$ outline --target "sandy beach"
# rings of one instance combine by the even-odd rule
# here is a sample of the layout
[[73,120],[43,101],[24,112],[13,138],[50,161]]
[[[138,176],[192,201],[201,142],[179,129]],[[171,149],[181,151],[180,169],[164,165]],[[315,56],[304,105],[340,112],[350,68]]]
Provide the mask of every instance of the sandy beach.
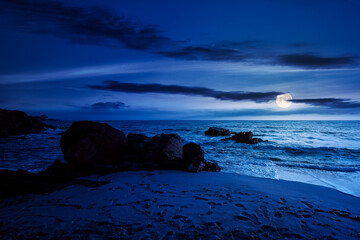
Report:
[[1,202],[0,215],[1,239],[56,239],[60,238],[77,239],[247,239],[358,239],[360,235],[360,199],[329,188],[302,183],[245,176],[229,173],[192,173],[177,171],[142,171],[138,172],[123,172],[105,175],[93,175],[83,179],[99,182],[103,184],[75,185],[43,195],[33,195],[8,199]]
[[297,0],[216,1],[80,0],[0,0],[0,224],[0,240],[92,240],[125,239],[164,240],[262,239],[360,240],[360,0],[305,1]]

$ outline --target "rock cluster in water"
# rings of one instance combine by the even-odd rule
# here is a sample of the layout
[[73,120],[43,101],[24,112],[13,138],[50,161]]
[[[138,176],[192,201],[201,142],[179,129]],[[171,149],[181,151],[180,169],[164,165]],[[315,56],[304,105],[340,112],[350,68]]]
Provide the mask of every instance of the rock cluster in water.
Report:
[[[264,141],[260,138],[253,138],[253,134],[250,130],[249,132],[244,132],[234,133],[234,135],[228,138],[221,139],[223,140],[221,141],[232,140],[233,140],[240,143],[252,144],[256,144]],[[232,132],[229,130],[224,128],[220,128],[210,127],[206,132],[205,130],[205,135],[212,136],[227,136],[231,135]]]
[[77,169],[95,171],[99,169],[136,170],[174,169],[194,172],[207,171],[219,171],[220,167],[216,164],[204,160],[204,153],[200,146],[194,143],[189,143],[183,146],[182,138],[176,134],[163,134],[151,138],[140,134],[128,134],[127,136],[121,131],[111,127],[107,124],[87,121],[74,122],[69,129],[62,135],[60,145],[64,155],[64,159],[72,166]]
[[0,138],[5,138],[11,136],[26,134],[39,133],[43,131],[47,128],[53,128],[53,127],[44,123],[38,119],[29,116],[21,111],[16,111],[0,109]]
[[253,138],[253,134],[250,130],[249,132],[240,132],[233,135],[232,137],[223,139],[221,140],[233,140],[240,143],[252,144],[256,144],[264,141],[260,138]]
[[223,128],[214,127],[210,127],[206,132],[205,130],[205,135],[210,136],[230,136],[231,134],[230,130]]

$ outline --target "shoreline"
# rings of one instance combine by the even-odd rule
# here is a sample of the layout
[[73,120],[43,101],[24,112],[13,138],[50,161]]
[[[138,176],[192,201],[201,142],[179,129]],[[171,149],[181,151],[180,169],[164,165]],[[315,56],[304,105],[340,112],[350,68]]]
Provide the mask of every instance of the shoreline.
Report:
[[82,178],[94,181],[108,181],[108,184],[95,187],[74,185],[43,195],[32,195],[4,200],[0,206],[1,233],[9,239],[21,236],[48,239],[54,237],[88,238],[93,237],[107,238],[116,237],[130,239],[143,237],[152,239],[163,238],[167,239],[190,238],[251,238],[255,236],[262,238],[316,238],[355,239],[360,237],[360,198],[330,188],[297,182],[254,177],[225,172],[215,173],[207,172],[193,173],[171,170],[159,170],[155,171],[123,172],[102,175],[93,175]]

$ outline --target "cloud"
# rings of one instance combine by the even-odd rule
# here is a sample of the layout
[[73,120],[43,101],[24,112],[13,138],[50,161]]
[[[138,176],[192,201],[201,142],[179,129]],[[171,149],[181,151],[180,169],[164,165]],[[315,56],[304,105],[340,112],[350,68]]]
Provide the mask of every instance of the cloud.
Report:
[[355,57],[350,56],[336,57],[323,57],[312,54],[284,54],[286,55],[282,55],[278,56],[277,61],[279,63],[285,65],[301,67],[310,68],[328,68],[352,66],[355,65]]
[[[350,56],[330,57],[324,57],[312,54],[303,53],[278,55],[274,50],[269,49],[271,44],[256,40],[250,41],[226,41],[208,45],[193,45],[188,42],[175,40],[165,36],[156,26],[137,23],[127,17],[110,10],[99,7],[80,7],[49,0],[0,0],[0,14],[11,20],[22,30],[26,32],[53,35],[81,43],[110,47],[125,47],[131,49],[144,51],[163,56],[177,59],[234,62],[244,62],[256,65],[257,63],[272,65],[274,62],[279,65],[307,68],[333,68],[346,67],[355,65],[355,58]],[[305,43],[294,43],[293,47],[309,46]]]
[[114,110],[126,108],[128,107],[125,103],[121,102],[98,102],[91,105],[89,106],[91,107],[84,107],[85,109],[100,110]]
[[239,50],[235,49],[215,47],[192,46],[187,46],[185,47],[179,48],[175,50],[157,52],[157,53],[167,57],[182,59],[191,60],[200,60],[221,61],[235,61],[237,62],[246,60],[246,55],[240,52]]
[[84,8],[67,5],[62,3],[49,0],[45,1],[31,0],[0,0],[0,13],[16,16],[15,23],[24,31],[46,34],[51,34],[78,42],[113,47],[121,45],[131,49],[143,50],[147,50],[161,46],[172,41],[168,38],[164,37],[160,33],[154,26],[148,25],[143,26],[135,23],[127,18],[107,9],[96,7],[92,7]]
[[254,57],[251,52],[259,48],[263,42],[255,40],[247,41],[225,41],[209,45],[195,46],[197,45],[189,46],[191,45],[186,46],[178,47],[164,51],[159,51],[155,53],[168,57],[189,60],[198,60],[219,61],[223,61],[242,62],[246,61],[250,58]]
[[303,103],[316,106],[323,106],[331,108],[343,109],[350,108],[360,108],[360,102],[350,100],[350,99],[329,98],[315,98],[313,99],[292,99],[291,101],[295,103]]
[[[352,56],[347,56],[325,57],[316,54],[298,53],[293,53],[278,55],[277,53],[265,46],[266,44],[259,41],[246,41],[244,42],[225,42],[208,46],[186,46],[178,48],[171,48],[165,51],[159,51],[155,53],[168,57],[180,59],[191,60],[221,61],[234,62],[245,62],[255,65],[260,63],[261,64],[273,65],[273,64],[285,66],[298,67],[309,69],[327,69],[348,67],[352,67],[356,66],[356,57]],[[302,43],[292,44],[293,49],[313,45]]]
[[[89,88],[93,89],[111,91],[133,93],[150,93],[173,94],[177,94],[193,96],[211,97],[219,100],[236,101],[252,101],[258,103],[268,102],[276,99],[276,96],[283,93],[273,91],[271,92],[255,92],[233,91],[222,91],[201,87],[193,87],[174,85],[152,84],[125,83],[116,81],[104,81],[102,85],[90,85]],[[350,99],[332,98],[311,98],[309,99],[292,99],[292,103],[303,103],[314,106],[331,108],[336,109],[349,109],[360,108],[360,102],[354,101]]]
[[93,89],[112,91],[126,92],[131,93],[151,93],[174,94],[180,94],[185,95],[198,96],[209,97],[221,100],[238,101],[242,101],[247,100],[257,102],[267,102],[271,100],[275,100],[276,96],[282,93],[277,92],[254,92],[232,91],[228,91],[230,92],[216,90],[208,88],[198,87],[191,87],[175,85],[149,84],[124,83],[116,81],[104,81],[102,85],[94,85],[88,86]]

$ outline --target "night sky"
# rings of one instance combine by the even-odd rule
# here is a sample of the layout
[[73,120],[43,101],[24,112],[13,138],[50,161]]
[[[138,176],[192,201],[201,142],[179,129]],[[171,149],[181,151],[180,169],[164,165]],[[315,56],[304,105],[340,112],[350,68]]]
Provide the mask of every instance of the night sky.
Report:
[[[331,119],[355,120],[360,118],[360,0],[311,0],[199,1],[92,0],[67,1],[33,0],[0,0],[0,108],[21,110],[33,115],[45,114],[52,118],[77,120],[82,119],[100,120],[143,119]],[[279,108],[275,102],[277,95],[289,92],[293,98],[290,108]]]

